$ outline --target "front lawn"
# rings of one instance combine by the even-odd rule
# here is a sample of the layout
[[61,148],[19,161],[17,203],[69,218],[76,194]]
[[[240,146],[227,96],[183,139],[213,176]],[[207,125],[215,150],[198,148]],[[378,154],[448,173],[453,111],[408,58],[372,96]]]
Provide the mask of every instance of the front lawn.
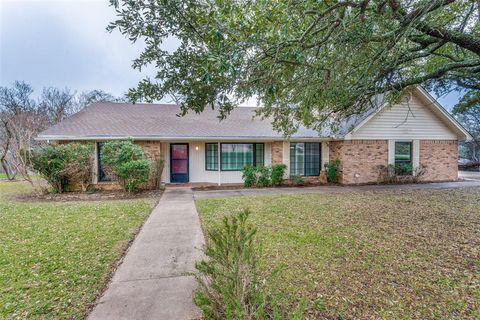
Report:
[[258,197],[246,197],[203,200],[196,202],[205,229],[213,228],[225,214],[232,214],[246,208],[251,210],[250,220],[258,229],[258,237],[263,245],[261,267],[265,273],[281,267],[279,277],[271,282],[271,289],[281,295],[284,303],[296,302],[303,298],[308,301],[308,315],[312,318],[326,317],[330,319],[341,317],[349,319],[383,318],[390,319],[444,319],[448,318],[471,319],[480,319],[480,188],[449,190],[413,190],[323,195],[319,194]]
[[27,182],[0,182],[0,318],[15,318],[80,319],[106,284],[111,271],[138,229],[149,214],[154,204],[154,199],[142,199],[109,201],[77,202],[21,202],[12,199],[15,194],[32,191]]

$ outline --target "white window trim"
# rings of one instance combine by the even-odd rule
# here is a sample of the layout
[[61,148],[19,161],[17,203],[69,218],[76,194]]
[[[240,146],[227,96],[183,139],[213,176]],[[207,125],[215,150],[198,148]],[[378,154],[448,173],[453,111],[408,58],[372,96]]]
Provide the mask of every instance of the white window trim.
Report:
[[393,140],[388,140],[388,165],[395,165],[395,143],[398,142],[411,142],[412,144],[412,162],[413,174],[415,174],[420,165],[420,140],[416,139],[412,140],[406,139],[391,139]]

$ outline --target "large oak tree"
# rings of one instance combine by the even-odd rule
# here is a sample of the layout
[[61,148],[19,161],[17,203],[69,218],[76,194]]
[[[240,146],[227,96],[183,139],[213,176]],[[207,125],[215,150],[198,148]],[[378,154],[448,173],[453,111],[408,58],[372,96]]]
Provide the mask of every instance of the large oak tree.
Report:
[[[130,98],[151,101],[170,96],[181,104],[183,112],[194,111],[201,112],[204,107],[217,107],[223,117],[234,107],[249,97],[257,97],[263,107],[260,112],[262,116],[272,116],[276,128],[289,134],[301,123],[316,129],[330,120],[342,118],[369,108],[373,95],[384,94],[388,101],[396,101],[404,91],[415,85],[423,85],[439,94],[458,89],[467,93],[461,102],[466,109],[480,104],[480,1],[474,0],[280,0],[111,0],[118,13],[118,19],[110,24],[109,29],[118,29],[132,41],[145,40],[145,51],[133,62],[136,69],[153,63],[157,71],[154,79],[146,79],[130,92]],[[175,51],[165,50],[161,43],[172,36],[181,43]]]

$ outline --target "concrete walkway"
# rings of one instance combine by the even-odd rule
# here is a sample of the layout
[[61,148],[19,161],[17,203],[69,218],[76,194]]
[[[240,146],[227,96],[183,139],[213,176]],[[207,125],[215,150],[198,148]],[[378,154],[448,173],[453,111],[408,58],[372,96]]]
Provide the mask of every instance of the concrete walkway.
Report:
[[459,178],[465,179],[468,180],[480,180],[480,171],[459,171]]
[[92,320],[125,319],[190,319],[199,317],[200,313],[192,302],[192,294],[196,285],[195,279],[187,274],[193,272],[195,261],[201,260],[204,240],[191,189],[166,189],[160,201],[140,231],[115,274],[108,288],[88,318]]
[[194,195],[195,199],[223,198],[227,197],[250,196],[272,195],[291,194],[321,193],[325,194],[332,193],[361,192],[370,191],[399,190],[406,189],[443,189],[469,187],[477,186],[480,187],[480,180],[467,180],[463,181],[435,183],[413,184],[387,185],[374,185],[352,186],[326,186],[304,187],[286,187],[282,188],[248,189],[224,190],[194,191]]

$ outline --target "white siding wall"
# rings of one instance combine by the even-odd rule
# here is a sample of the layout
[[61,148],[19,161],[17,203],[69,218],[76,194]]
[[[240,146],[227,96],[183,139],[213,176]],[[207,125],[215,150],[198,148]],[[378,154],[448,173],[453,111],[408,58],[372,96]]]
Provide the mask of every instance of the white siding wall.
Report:
[[[242,171],[209,171],[205,170],[205,142],[191,141],[186,141],[189,145],[189,178],[192,183],[198,182],[217,183],[225,184],[226,183],[242,183]],[[271,144],[267,142],[264,145],[265,155],[264,153],[265,165],[271,165]],[[169,183],[170,175],[170,159],[169,152],[170,148],[168,143],[167,152],[167,157],[165,181]]]
[[409,103],[401,104],[390,107],[386,107],[355,132],[351,134],[351,139],[425,139],[448,140],[457,139],[456,134],[452,131],[417,97],[413,95]]

